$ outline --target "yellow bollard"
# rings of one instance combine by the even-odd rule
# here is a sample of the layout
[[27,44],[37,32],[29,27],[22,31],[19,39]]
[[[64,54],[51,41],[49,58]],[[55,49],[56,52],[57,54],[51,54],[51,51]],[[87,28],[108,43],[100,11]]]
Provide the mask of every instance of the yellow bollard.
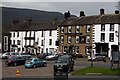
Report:
[[20,75],[20,71],[18,70],[16,70],[16,76],[19,76]]

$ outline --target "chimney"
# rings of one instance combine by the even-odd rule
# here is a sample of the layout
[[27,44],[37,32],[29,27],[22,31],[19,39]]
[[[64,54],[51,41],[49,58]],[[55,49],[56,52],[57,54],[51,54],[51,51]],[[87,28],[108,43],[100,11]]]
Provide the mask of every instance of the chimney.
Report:
[[100,9],[100,15],[103,15],[104,13],[104,9]]
[[70,12],[69,11],[64,13],[64,18],[67,19],[70,17]]
[[117,10],[115,10],[115,14],[119,14],[119,11]]
[[80,11],[80,17],[81,17],[85,16],[84,11]]

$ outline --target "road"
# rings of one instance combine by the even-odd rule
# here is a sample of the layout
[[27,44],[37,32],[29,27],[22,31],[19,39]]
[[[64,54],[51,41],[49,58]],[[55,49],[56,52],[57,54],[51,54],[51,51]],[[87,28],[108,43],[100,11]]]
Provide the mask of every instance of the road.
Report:
[[[49,78],[49,79],[54,77],[53,74],[53,66],[55,61],[47,61],[48,63],[49,64],[45,67],[39,67],[34,69],[34,68],[29,69],[25,69],[23,65],[19,66],[11,67],[6,67],[4,64],[5,61],[1,61],[0,62],[2,62],[2,74],[3,78],[16,77],[27,78],[25,77],[30,78],[34,78],[38,77],[38,78],[42,77],[45,78]],[[75,60],[74,72],[75,71],[76,71],[80,69],[81,68],[87,67],[91,65],[89,64],[91,64],[89,60],[88,62],[86,58],[79,58]],[[94,61],[94,66],[101,67],[110,67],[110,61],[105,62],[99,61],[95,62]],[[71,76],[72,72],[70,73],[69,74],[69,78],[73,79],[74,80],[74,78],[78,78],[75,76]],[[17,76],[16,75],[16,70],[18,70],[21,72],[19,74],[21,75]],[[112,80],[114,80],[113,78]]]

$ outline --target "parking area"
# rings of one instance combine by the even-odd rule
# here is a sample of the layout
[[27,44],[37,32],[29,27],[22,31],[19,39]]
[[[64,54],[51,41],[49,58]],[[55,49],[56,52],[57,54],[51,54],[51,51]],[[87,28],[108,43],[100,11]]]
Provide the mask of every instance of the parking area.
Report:
[[[45,77],[43,76],[53,77],[53,66],[55,62],[56,61],[47,61],[48,65],[45,67],[41,67],[35,68],[25,69],[23,65],[17,66],[13,66],[9,67],[7,66],[6,68],[5,63],[5,61],[0,60],[1,63],[2,61],[2,76],[5,77],[16,77],[16,70],[19,70],[19,74],[21,74],[18,76],[23,77],[27,76],[32,77],[38,76]],[[88,58],[77,58],[75,61],[74,71],[76,71],[80,69],[80,68],[84,68],[85,67],[90,66],[90,64],[91,62],[86,59]],[[109,61],[105,62],[100,61],[94,62],[94,66],[103,67],[110,67],[110,61],[108,60]],[[72,71],[71,73],[68,74],[71,75]]]

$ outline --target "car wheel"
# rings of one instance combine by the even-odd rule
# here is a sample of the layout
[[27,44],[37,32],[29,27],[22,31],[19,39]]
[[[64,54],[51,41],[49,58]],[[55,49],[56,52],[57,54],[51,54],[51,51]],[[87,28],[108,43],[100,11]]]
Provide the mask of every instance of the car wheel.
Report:
[[47,65],[47,63],[43,63],[45,64],[42,66],[46,67]]
[[36,65],[33,65],[33,68],[36,68]]
[[14,66],[17,66],[17,63],[15,61]]

